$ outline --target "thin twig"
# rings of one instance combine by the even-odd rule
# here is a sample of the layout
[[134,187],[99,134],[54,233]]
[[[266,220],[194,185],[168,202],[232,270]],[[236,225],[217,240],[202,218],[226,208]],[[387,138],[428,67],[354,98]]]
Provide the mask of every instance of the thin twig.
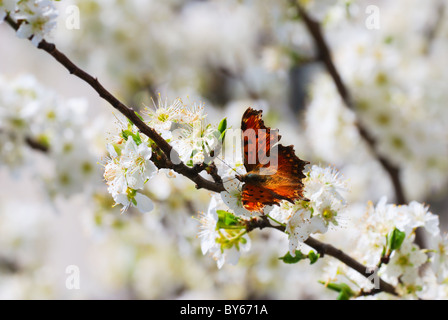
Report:
[[[48,53],[69,71],[69,73],[74,75],[88,83],[99,95],[102,98],[108,102],[116,109],[132,122],[140,131],[151,139],[163,152],[170,161],[169,168],[180,174],[185,176],[196,183],[197,188],[203,188],[211,191],[220,192],[225,190],[223,185],[219,183],[205,179],[194,170],[185,165],[180,159],[178,154],[169,143],[164,140],[154,129],[146,125],[144,122],[134,110],[126,106],[107,90],[103,86],[98,80],[77,66],[64,54],[57,49],[55,44],[43,40],[38,44],[38,48]],[[17,30],[19,26],[9,15],[5,20],[13,29]]]
[[[49,146],[40,142],[29,136],[25,136],[25,143],[32,149],[46,153],[49,151]],[[9,133],[9,137],[14,140],[15,140],[15,136],[16,137],[14,133]],[[0,134],[4,134],[6,133],[5,130],[0,128]]]
[[11,273],[15,273],[21,270],[17,262],[9,258],[0,256],[0,270],[6,271]]
[[25,141],[29,147],[33,149],[41,152],[46,153],[49,151],[49,147],[47,145],[43,144],[36,140],[30,137],[26,137],[25,140]]
[[[355,270],[368,279],[372,276],[371,269],[362,264],[339,249],[329,244],[320,241],[310,236],[304,243],[317,251],[321,256],[328,255],[333,257]],[[247,230],[249,232],[255,229],[274,228],[285,233],[285,226],[273,226],[265,215],[264,217],[251,219],[248,223]],[[370,294],[385,292],[396,296],[398,295],[395,289],[395,287],[379,278],[379,287],[374,289]],[[372,283],[375,281],[371,279]]]

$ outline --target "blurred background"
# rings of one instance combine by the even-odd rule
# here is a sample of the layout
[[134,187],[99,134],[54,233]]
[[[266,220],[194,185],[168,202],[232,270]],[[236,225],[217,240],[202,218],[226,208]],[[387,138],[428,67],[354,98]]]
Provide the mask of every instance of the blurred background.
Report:
[[[265,123],[280,130],[284,145],[294,144],[296,153],[313,164],[332,165],[340,171],[350,184],[348,218],[362,214],[368,201],[376,203],[382,195],[395,202],[394,190],[389,177],[357,131],[356,124],[360,124],[376,139],[376,152],[400,169],[400,178],[407,201],[416,200],[428,204],[432,212],[439,215],[443,230],[447,230],[448,132],[448,76],[445,71],[448,45],[447,3],[439,0],[376,1],[373,7],[369,1],[302,1],[311,16],[320,21],[336,65],[355,102],[354,111],[346,108],[325,69],[317,59],[313,41],[295,9],[285,0],[218,0],[212,1],[144,0],[69,0],[58,3],[58,26],[47,40],[53,43],[79,66],[99,79],[102,84],[128,105],[138,110],[153,106],[152,100],[181,98],[186,103],[203,103],[210,122],[215,125],[225,116],[232,128],[239,128],[243,111],[249,106],[264,110]],[[228,265],[219,270],[212,258],[201,254],[196,215],[208,208],[210,192],[195,189],[193,183],[182,177],[171,178],[162,170],[145,191],[157,205],[155,211],[144,215],[132,209],[123,214],[113,204],[102,177],[106,143],[117,130],[115,111],[81,80],[72,76],[48,54],[35,48],[30,42],[16,37],[12,29],[4,23],[0,25],[0,115],[26,126],[35,139],[48,143],[49,151],[36,150],[5,133],[8,123],[1,121],[0,173],[0,299],[323,299],[336,297],[320,283],[326,268],[326,258],[311,266],[306,262],[293,265],[284,264],[277,258],[287,253],[287,236],[273,230],[251,232],[252,248],[236,266]],[[321,238],[341,248],[348,245],[343,229],[337,229]],[[75,266],[79,272],[79,288],[70,289],[66,282],[72,274],[70,266]],[[79,28],[72,23],[79,12]]]

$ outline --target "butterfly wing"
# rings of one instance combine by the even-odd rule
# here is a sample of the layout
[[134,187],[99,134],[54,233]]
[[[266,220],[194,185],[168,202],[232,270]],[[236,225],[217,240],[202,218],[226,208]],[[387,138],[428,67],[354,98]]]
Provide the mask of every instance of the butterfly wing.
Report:
[[302,160],[296,156],[293,146],[276,145],[271,152],[271,155],[277,154],[277,171],[266,180],[265,186],[266,188],[274,191],[280,198],[293,202],[297,200],[304,199],[303,192],[303,186],[302,179],[305,178],[303,171],[305,167],[310,162]]
[[[293,146],[286,147],[282,145],[278,145],[271,150],[271,154],[277,152],[278,162],[276,171],[271,173],[268,178],[259,182],[247,182],[243,185],[242,196],[242,203],[245,208],[250,211],[257,211],[261,212],[265,205],[279,205],[282,199],[293,203],[297,200],[305,199],[303,195],[303,185],[302,180],[305,176],[303,172],[305,165],[309,163],[298,158],[295,154]],[[273,170],[271,166],[268,170]]]
[[278,205],[281,200],[277,198],[267,189],[262,186],[248,183],[244,183],[242,190],[242,203],[244,208],[250,211],[255,211],[262,212],[262,209],[267,205]]
[[257,175],[261,174],[268,178],[249,181],[243,185],[242,198],[243,205],[247,210],[254,211],[262,211],[263,207],[267,205],[278,205],[282,199],[292,202],[300,199],[304,199],[303,192],[303,185],[302,180],[305,176],[303,172],[305,165],[309,163],[298,158],[295,154],[293,146],[284,146],[280,144],[274,145],[280,138],[276,130],[272,130],[265,126],[261,117],[262,111],[257,111],[249,107],[244,114],[242,120],[244,163],[247,172],[256,174]]
[[251,108],[248,108],[243,115],[241,124],[242,134],[242,142],[244,158],[244,165],[247,173],[253,171],[259,167],[261,163],[266,163],[267,159],[270,155],[271,146],[279,140],[280,140],[277,130],[272,130],[265,126],[261,116],[263,111],[259,110],[255,110]]

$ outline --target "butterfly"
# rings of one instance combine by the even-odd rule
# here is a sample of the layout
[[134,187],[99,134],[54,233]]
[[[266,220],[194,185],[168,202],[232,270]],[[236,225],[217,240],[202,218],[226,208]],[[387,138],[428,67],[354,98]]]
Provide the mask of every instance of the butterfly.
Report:
[[297,200],[306,200],[303,194],[303,190],[304,186],[301,180],[306,177],[303,173],[305,166],[310,162],[299,159],[295,154],[293,146],[284,146],[277,143],[281,137],[277,131],[265,126],[262,117],[262,111],[258,111],[251,108],[248,108],[243,115],[241,124],[242,134],[242,143],[244,158],[244,165],[247,173],[243,175],[235,175],[240,182],[244,183],[242,189],[242,204],[244,208],[250,211],[257,211],[263,213],[263,208],[268,205],[278,205],[283,199],[292,203]]

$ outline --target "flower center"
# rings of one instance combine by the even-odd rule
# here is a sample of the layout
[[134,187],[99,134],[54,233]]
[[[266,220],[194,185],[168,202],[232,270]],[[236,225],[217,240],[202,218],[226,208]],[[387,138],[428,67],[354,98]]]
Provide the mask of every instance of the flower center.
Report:
[[158,115],[158,119],[160,122],[164,122],[168,121],[169,117],[169,115],[164,113],[162,113]]
[[397,264],[401,266],[405,266],[410,265],[410,262],[408,256],[404,255],[402,255],[402,257],[401,255],[397,261]]

